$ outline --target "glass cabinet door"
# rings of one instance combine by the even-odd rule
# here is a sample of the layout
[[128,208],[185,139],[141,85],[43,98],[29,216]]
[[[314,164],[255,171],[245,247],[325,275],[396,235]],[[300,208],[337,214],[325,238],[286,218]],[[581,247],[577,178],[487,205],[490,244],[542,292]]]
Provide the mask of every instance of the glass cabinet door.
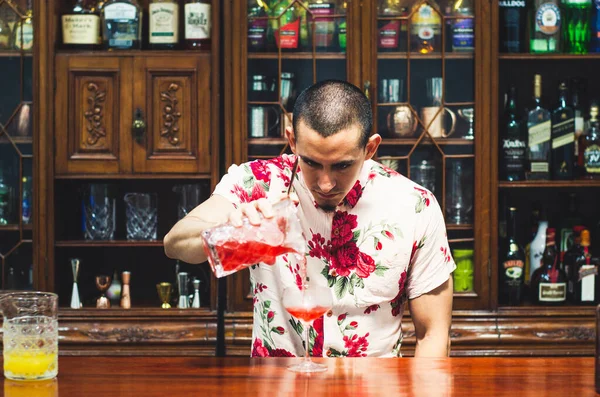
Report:
[[376,48],[376,62],[373,99],[376,103],[376,130],[383,138],[378,154],[379,161],[413,180],[434,194],[444,213],[452,253],[458,267],[454,274],[454,293],[474,297],[477,293],[479,280],[474,225],[477,221],[474,196],[476,184],[475,153],[476,143],[481,133],[477,128],[475,58],[477,7],[475,0],[376,0],[376,34],[371,41]]
[[273,157],[288,150],[284,132],[287,126],[291,126],[292,114],[295,99],[301,91],[316,82],[328,79],[353,80],[349,72],[352,68],[352,61],[349,57],[349,52],[358,47],[352,43],[352,27],[347,25],[352,13],[351,4],[344,0],[247,0],[247,34],[244,71],[245,87],[242,91],[245,115],[241,118],[245,124],[243,138],[246,158],[235,159],[241,161]]
[[22,290],[33,289],[33,249],[32,245],[33,201],[33,128],[33,93],[32,72],[33,58],[32,54],[34,34],[32,0],[0,0],[0,72],[2,76],[0,103],[0,263],[2,270],[1,289]]

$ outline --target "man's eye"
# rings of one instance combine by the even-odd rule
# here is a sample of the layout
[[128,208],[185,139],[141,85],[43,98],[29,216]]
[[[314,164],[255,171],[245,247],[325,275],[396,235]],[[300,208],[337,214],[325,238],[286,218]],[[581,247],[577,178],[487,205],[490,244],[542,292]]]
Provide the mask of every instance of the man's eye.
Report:
[[341,165],[337,165],[336,167],[338,170],[342,170],[346,169],[350,167],[350,164],[339,164]]

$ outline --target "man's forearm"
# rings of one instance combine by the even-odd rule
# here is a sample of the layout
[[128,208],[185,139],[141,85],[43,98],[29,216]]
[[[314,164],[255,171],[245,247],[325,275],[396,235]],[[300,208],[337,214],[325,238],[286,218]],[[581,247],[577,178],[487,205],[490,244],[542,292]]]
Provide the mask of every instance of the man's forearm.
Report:
[[197,264],[206,261],[207,257],[204,251],[203,244],[201,236],[201,232],[211,226],[195,218],[184,218],[164,237],[164,245],[165,253],[169,258],[178,259],[191,264]]
[[449,335],[446,333],[440,332],[436,334],[425,335],[422,339],[417,339],[415,354],[415,357],[447,357],[449,354]]

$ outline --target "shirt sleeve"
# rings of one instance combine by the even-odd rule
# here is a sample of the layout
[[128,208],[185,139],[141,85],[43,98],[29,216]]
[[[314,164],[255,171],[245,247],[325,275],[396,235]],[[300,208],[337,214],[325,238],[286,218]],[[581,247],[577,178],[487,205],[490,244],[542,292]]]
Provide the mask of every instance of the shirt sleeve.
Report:
[[240,204],[254,201],[260,198],[266,197],[269,190],[270,178],[266,178],[260,175],[255,175],[256,169],[256,164],[253,168],[252,163],[246,163],[239,165],[231,165],[228,170],[221,180],[214,189],[213,194],[222,196],[229,200],[236,207]]
[[445,223],[441,209],[434,195],[430,193],[430,204],[424,208],[417,219],[415,238],[413,245],[412,254],[408,275],[407,292],[408,299],[412,299],[429,292],[443,284],[447,280],[456,267],[451,254],[447,238]]

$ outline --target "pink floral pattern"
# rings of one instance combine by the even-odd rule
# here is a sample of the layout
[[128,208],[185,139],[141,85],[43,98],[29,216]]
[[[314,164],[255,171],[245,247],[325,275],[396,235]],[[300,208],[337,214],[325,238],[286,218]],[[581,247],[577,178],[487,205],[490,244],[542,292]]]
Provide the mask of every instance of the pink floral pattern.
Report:
[[392,315],[395,317],[400,314],[404,304],[406,300],[405,287],[407,273],[404,271],[401,275],[400,279],[398,283],[398,293],[396,297],[391,301]]
[[362,195],[363,189],[359,180],[357,180],[354,185],[352,189],[346,195],[344,199],[344,204],[351,207],[352,208],[355,206]]

